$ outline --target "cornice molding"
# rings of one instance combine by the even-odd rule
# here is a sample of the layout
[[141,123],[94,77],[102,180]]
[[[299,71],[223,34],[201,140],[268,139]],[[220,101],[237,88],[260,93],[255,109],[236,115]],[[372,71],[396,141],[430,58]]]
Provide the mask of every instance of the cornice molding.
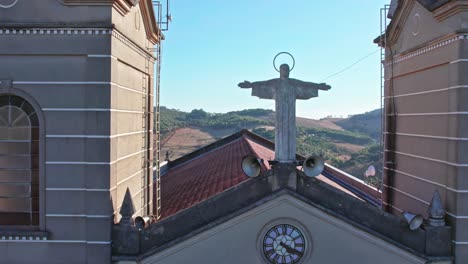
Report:
[[137,5],[139,1],[140,0],[113,0],[114,3],[113,4],[114,7],[120,14],[125,15],[129,12],[130,12],[131,8]]
[[149,57],[152,61],[155,61],[156,59],[152,53],[151,52],[151,51],[145,49],[138,45],[117,30],[115,28],[111,33],[113,37],[132,49],[141,55],[145,57]]
[[468,12],[468,1],[464,0],[460,1],[456,1],[450,2],[440,7],[432,12],[437,21],[442,21],[452,16],[462,12]]
[[111,5],[122,15],[126,15],[129,11],[130,13],[131,8],[137,5],[139,5],[138,4],[140,0],[61,0],[63,4],[68,5]]
[[78,28],[80,29],[74,28],[27,28],[23,29],[13,28],[8,28],[0,27],[0,35],[86,35],[108,35],[112,34],[112,29],[106,28]]
[[458,1],[456,0],[417,0],[421,5],[429,11],[431,11],[431,12],[445,4],[451,1]]
[[139,5],[141,12],[143,22],[148,40],[154,45],[160,42],[163,38],[162,33],[157,23],[152,4],[152,0],[61,0],[63,4],[68,5],[112,5],[117,12],[123,16],[127,15],[133,7]]
[[61,2],[65,5],[112,5],[115,0],[61,0]]
[[162,34],[155,17],[154,11],[151,0],[144,0],[140,1],[140,8],[144,25],[148,40],[154,45],[160,42],[162,38]]
[[4,36],[21,35],[25,36],[30,35],[61,35],[65,36],[78,35],[110,35],[138,53],[143,56],[149,58],[153,61],[157,60],[156,59],[149,49],[148,50],[138,45],[117,30],[110,28],[47,28],[20,28],[20,29],[12,27],[10,28],[0,27],[0,37]]
[[[403,26],[406,22],[416,2],[421,4],[419,0],[402,0],[399,5],[391,22],[386,32],[387,36],[387,46],[391,45],[396,42],[402,32]],[[461,0],[455,1],[451,0],[441,4],[435,7],[435,9],[428,9],[424,6],[428,11],[432,13],[435,19],[440,22],[446,19],[462,12],[468,12],[468,0]]]
[[389,46],[396,42],[398,39],[402,31],[403,27],[403,26],[406,22],[414,6],[415,2],[414,0],[407,0],[400,3],[395,15],[392,20],[386,32],[387,36],[385,46]]
[[462,34],[457,34],[446,37],[430,43],[422,47],[420,47],[412,51],[406,52],[402,54],[398,55],[393,58],[393,60],[387,60],[385,61],[385,65],[389,65],[398,63],[414,57],[420,55],[427,53],[439,48],[453,43],[459,41],[468,41],[468,36],[467,32]]

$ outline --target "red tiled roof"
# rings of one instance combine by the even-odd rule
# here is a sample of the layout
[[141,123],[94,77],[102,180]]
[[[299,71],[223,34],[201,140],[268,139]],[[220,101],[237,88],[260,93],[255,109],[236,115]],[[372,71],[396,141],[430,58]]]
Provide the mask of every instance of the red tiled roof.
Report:
[[[244,156],[251,155],[264,160],[262,171],[269,169],[268,160],[274,160],[274,151],[270,142],[251,133],[245,132],[235,134],[227,139],[226,138],[219,141],[226,141],[216,146],[210,145],[203,151],[189,154],[173,162],[173,164],[161,178],[161,217],[165,218],[218,194],[229,188],[249,179],[243,172],[241,168],[241,161]],[[323,176],[318,176],[318,179],[352,195],[354,195],[341,186]]]
[[242,171],[240,162],[245,155],[253,155],[257,157],[264,157],[268,159],[269,155],[274,156],[274,152],[254,142],[248,137],[243,136],[235,140],[219,147],[207,153],[203,154],[181,164],[169,169],[161,178],[161,199],[162,219],[179,211],[192,206],[215,195],[248,179]]

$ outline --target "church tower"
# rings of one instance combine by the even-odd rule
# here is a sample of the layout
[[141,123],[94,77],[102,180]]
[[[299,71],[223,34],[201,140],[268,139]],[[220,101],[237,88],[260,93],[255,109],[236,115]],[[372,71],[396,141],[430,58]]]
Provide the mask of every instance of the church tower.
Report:
[[385,147],[383,205],[387,210],[396,214],[406,211],[421,214],[427,218],[429,205],[435,192],[439,191],[447,215],[445,220],[454,230],[452,244],[455,256],[455,263],[468,263],[468,89],[468,32],[467,15],[468,5],[466,1],[453,1],[401,0],[391,2],[389,16],[392,20],[385,33],[377,40],[385,49],[385,132]]
[[160,154],[153,155],[153,130],[158,133],[153,124],[155,94],[153,90],[155,57],[153,51],[162,38],[151,0],[0,0],[0,252],[4,263],[111,263],[111,225],[118,220],[120,206],[127,190],[132,198],[136,215],[144,216],[155,214],[153,202],[153,162],[157,162]]

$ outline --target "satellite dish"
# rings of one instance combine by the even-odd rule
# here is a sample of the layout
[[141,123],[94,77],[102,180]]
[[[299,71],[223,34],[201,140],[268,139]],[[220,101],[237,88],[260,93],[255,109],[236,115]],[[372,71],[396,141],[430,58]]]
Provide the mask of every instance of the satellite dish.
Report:
[[260,174],[261,170],[261,164],[264,161],[253,156],[247,155],[242,159],[241,166],[243,171],[246,176],[251,177],[256,177]]
[[325,165],[325,161],[322,157],[316,156],[311,156],[304,161],[302,169],[305,174],[309,177],[313,177],[317,176],[322,173],[323,170]]
[[372,165],[371,164],[365,172],[364,175],[366,177],[371,177],[375,176],[376,172],[375,167]]

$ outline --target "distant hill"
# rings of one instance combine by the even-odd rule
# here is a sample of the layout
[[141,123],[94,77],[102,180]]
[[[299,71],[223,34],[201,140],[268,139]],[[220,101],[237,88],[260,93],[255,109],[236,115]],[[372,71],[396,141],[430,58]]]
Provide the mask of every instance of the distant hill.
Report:
[[354,115],[348,118],[335,121],[334,123],[347,130],[361,133],[365,134],[378,141],[380,139],[381,131],[380,132],[381,126],[381,109],[375,109],[377,110],[370,111],[362,114]]
[[[208,113],[201,109],[194,109],[189,113],[161,106],[161,112],[160,116],[161,120],[161,135],[165,135],[175,128],[196,125],[194,126],[225,128],[232,127],[247,128],[250,126],[274,126],[275,111],[263,109],[251,109],[229,112],[225,114],[213,113]],[[297,117],[296,120],[298,126],[302,126],[308,128],[321,128],[339,130],[345,130],[337,123],[344,119],[332,118],[326,118],[318,120],[299,117]]]
[[338,118],[325,118],[318,120],[299,117],[298,118],[297,116],[296,121],[297,126],[310,127],[318,127],[331,129],[338,130],[344,130],[342,127],[337,124],[337,121],[342,120]]
[[[329,118],[318,120],[303,118],[297,118],[297,152],[305,156],[314,155],[321,155],[331,164],[340,168],[358,177],[362,177],[363,171],[370,165],[378,166],[378,149],[377,140],[380,134],[380,109],[343,119]],[[255,133],[268,139],[274,141],[274,111],[262,109],[250,109],[225,113],[209,113],[201,109],[195,109],[190,112],[185,112],[178,110],[161,107],[160,117],[161,127],[161,157],[167,156],[171,161],[224,137],[232,134],[242,129],[248,129]]]
[[183,127],[187,125],[185,121],[187,113],[174,109],[169,109],[161,105],[160,110],[160,129],[162,137],[162,138],[166,135],[172,130],[178,127]]
[[[244,128],[274,127],[274,111],[263,109],[250,109],[225,113],[210,113],[206,112],[202,109],[194,109],[189,113],[161,106],[161,112],[160,116],[161,122],[161,133],[163,137],[172,130],[179,127],[195,126],[195,127],[215,129],[233,129],[237,131]],[[319,120],[297,117],[297,126],[307,128],[324,129],[354,132],[358,134],[365,135],[377,141],[379,140],[381,132],[380,129],[381,122],[380,109],[376,109],[362,114],[354,115],[348,118],[324,118]]]
[[163,138],[167,134],[172,130],[181,127],[196,127],[208,130],[219,130],[238,131],[245,128],[249,129],[261,126],[274,126],[274,120],[273,118],[274,112],[270,110],[260,109],[252,109],[223,113],[210,113],[206,112],[202,109],[195,109],[188,113],[177,110],[161,107],[160,117],[161,121],[160,129]]

